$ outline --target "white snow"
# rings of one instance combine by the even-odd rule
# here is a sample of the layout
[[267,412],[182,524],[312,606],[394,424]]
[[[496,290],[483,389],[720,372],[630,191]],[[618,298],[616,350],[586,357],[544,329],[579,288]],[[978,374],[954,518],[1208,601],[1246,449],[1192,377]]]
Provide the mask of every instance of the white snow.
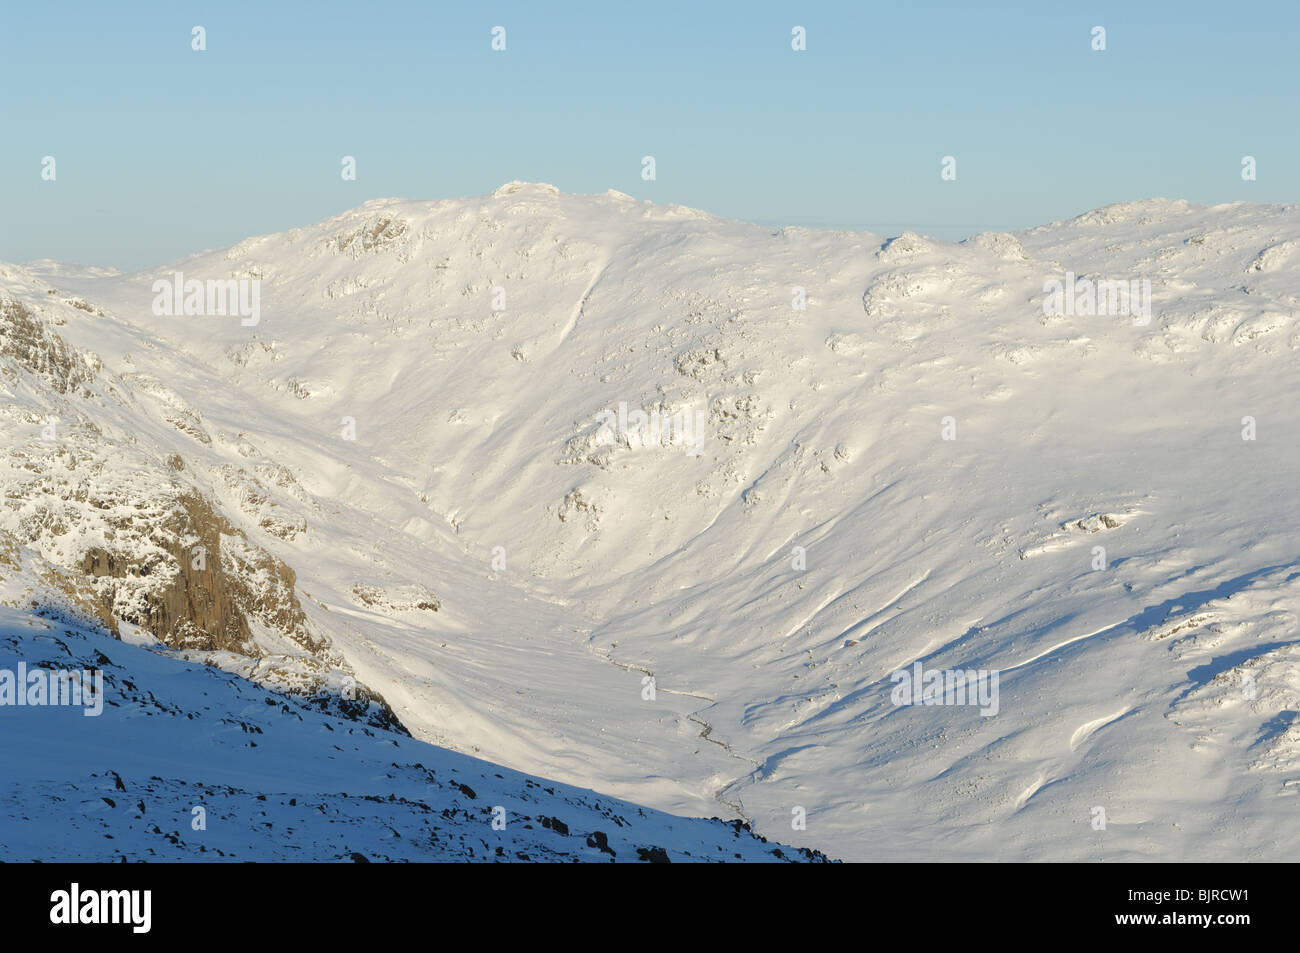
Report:
[[[485,197],[433,202],[378,200],[326,221],[132,276],[40,265],[0,265],[0,297],[16,298],[103,364],[94,397],[58,396],[6,379],[6,442],[48,458],[37,420],[46,413],[96,423],[109,446],[103,477],[141,495],[173,453],[252,542],[291,566],[310,626],[419,738],[520,770],[678,814],[744,816],[765,836],[851,859],[1283,859],[1293,854],[1300,776],[1298,607],[1300,434],[1293,383],[1300,351],[1300,208],[1241,204],[1207,207],[1155,199],[1118,205],[1013,235],[983,234],[966,242],[753,226],[617,195],[578,196],[516,181]],[[237,316],[153,316],[151,283],[178,271],[197,278],[261,279],[261,323],[245,328]],[[889,675],[920,660],[926,668],[999,670],[1000,710],[891,704]],[[1066,276],[1152,282],[1152,317],[1044,314],[1044,282]],[[598,442],[599,414],[621,404],[647,412],[706,411],[704,453],[694,457],[671,440]],[[102,525],[82,506],[82,530],[23,532],[22,505],[0,511],[0,526],[66,567]],[[3,482],[19,502],[37,491],[12,461]],[[1245,416],[1256,420],[1257,440],[1242,440]],[[791,829],[795,809],[807,810],[807,830]],[[404,609],[431,596],[438,611]]]

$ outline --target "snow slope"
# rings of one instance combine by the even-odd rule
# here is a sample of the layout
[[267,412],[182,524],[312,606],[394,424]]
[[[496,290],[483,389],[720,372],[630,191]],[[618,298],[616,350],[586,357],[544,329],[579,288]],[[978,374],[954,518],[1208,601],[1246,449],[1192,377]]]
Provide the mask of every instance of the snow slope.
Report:
[[[72,475],[36,490],[22,467],[51,453],[38,425],[51,410],[102,430],[85,438],[124,501],[156,492],[161,472],[176,484],[157,507],[197,494],[224,520],[230,574],[279,608],[250,618],[248,643],[218,664],[262,654],[256,678],[311,668],[310,694],[352,675],[417,738],[676,814],[744,816],[764,835],[858,859],[1286,859],[1300,837],[1297,610],[1300,434],[1292,385],[1299,350],[1300,209],[1246,204],[1204,207],[1159,199],[1118,205],[1013,235],[987,234],[956,244],[923,237],[763,228],[618,195],[566,196],[548,186],[511,183],[490,196],[437,202],[379,200],[318,224],[130,276],[41,264],[0,268],[0,297],[19,302],[87,361],[90,397],[53,393],[19,374],[5,434],[28,454],[4,480],[16,489],[0,526],[63,568],[77,569],[88,547],[113,548],[93,511],[51,522]],[[231,315],[155,316],[153,281],[185,277],[260,280],[261,322],[250,328]],[[892,704],[890,674],[920,661],[926,668],[998,670],[1000,709]],[[1045,281],[1150,280],[1153,316],[1044,314]],[[702,453],[675,436],[609,435],[601,413],[627,411],[703,414]]]
[[0,595],[17,607],[0,607],[0,667],[103,672],[103,701],[97,714],[73,707],[4,707],[0,748],[6,773],[0,789],[0,859],[7,861],[420,861],[573,862],[824,861],[823,854],[769,844],[738,822],[681,818],[524,774],[315,710],[290,694],[275,693],[216,668],[186,663],[149,638],[120,641],[66,607],[78,584],[28,550],[4,540],[0,558]]

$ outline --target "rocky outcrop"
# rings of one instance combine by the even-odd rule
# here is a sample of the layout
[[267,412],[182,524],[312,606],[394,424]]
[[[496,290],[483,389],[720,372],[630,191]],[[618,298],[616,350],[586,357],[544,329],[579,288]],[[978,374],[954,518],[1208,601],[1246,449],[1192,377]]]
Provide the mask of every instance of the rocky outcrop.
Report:
[[28,572],[38,585],[25,593],[25,602],[41,616],[55,610],[71,614],[99,627],[114,637],[120,638],[118,623],[111,610],[99,594],[77,575],[52,565],[40,558],[31,549],[25,549],[11,533],[0,529],[0,583]]
[[12,358],[18,365],[43,379],[59,394],[84,390],[84,386],[92,377],[91,369],[84,359],[22,304],[13,300],[2,300],[0,304],[0,355]]
[[296,577],[292,569],[271,554],[249,544],[244,534],[216,512],[211,503],[195,490],[179,496],[172,518],[150,535],[157,550],[143,558],[95,547],[85,552],[80,569],[90,577],[116,579],[155,577],[159,582],[147,588],[142,609],[126,620],[143,627],[160,640],[176,648],[233,652],[254,657],[260,653],[252,637],[250,621],[254,620],[291,639],[314,654],[325,649],[324,643],[312,636],[296,592]]

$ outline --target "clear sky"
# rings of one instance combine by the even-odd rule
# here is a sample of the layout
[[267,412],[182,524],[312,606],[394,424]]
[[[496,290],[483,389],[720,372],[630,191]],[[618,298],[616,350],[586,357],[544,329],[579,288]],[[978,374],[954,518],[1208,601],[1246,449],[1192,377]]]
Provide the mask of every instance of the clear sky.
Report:
[[[667,0],[580,3],[250,2],[6,2],[0,20],[0,261],[55,259],[131,269],[313,222],[376,197],[439,198],[485,193],[512,179],[549,182],[570,192],[620,191],[762,223],[925,231],[952,239],[985,229],[1037,225],[1115,201],[1160,196],[1210,203],[1243,200],[1295,203],[1300,192],[1300,4],[1296,0],[1068,2],[1064,0],[680,3]],[[656,157],[656,181],[641,179],[641,157]],[[1257,181],[1242,181],[1241,160],[1256,157]],[[340,177],[344,155],[356,156],[357,180]],[[806,27],[807,51],[790,48],[795,25]],[[491,30],[506,27],[506,51],[491,50]],[[206,28],[206,51],[190,49],[195,25]],[[956,157],[956,180],[939,177],[945,155]],[[1106,27],[1106,51],[1092,50],[1092,28]],[[44,156],[55,157],[55,181],[41,179]]]

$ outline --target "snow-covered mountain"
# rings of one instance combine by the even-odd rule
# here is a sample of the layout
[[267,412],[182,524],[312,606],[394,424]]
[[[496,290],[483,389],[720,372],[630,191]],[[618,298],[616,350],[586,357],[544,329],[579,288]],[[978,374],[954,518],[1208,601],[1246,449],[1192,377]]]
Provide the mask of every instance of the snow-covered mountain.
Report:
[[[0,266],[0,425],[6,438],[0,532],[69,579],[62,600],[138,645],[167,642],[170,666],[202,661],[319,707],[387,744],[429,743],[663,812],[744,819],[764,836],[852,859],[1280,859],[1294,850],[1300,789],[1300,506],[1300,435],[1293,384],[1300,348],[1300,208],[1241,204],[1208,208],[1160,199],[1107,207],[1066,222],[959,242],[749,225],[619,195],[567,196],[548,186],[511,183],[490,196],[438,202],[376,200],[331,220],[130,276],[46,263]],[[970,705],[897,705],[894,676],[922,669],[998,672],[996,713]]]

